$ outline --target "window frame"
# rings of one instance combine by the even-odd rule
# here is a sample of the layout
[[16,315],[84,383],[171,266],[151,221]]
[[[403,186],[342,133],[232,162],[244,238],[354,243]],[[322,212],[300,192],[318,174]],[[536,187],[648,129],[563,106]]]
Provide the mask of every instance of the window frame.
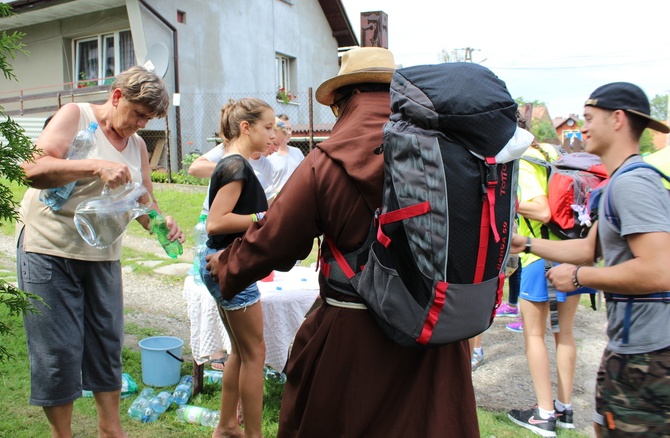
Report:
[[[96,85],[104,85],[112,82],[114,77],[124,70],[135,64],[135,60],[134,44],[132,44],[132,34],[130,29],[120,29],[120,30],[109,32],[73,39],[72,43],[73,47],[73,76],[78,88]],[[80,70],[83,44],[92,42],[96,42],[95,53],[97,60],[97,72],[95,72],[95,77],[87,78],[81,78],[80,73],[86,70]],[[123,66],[123,60],[121,44],[122,36],[126,32],[130,38],[132,51],[131,58],[134,64],[127,66]],[[109,66],[110,52],[113,65],[113,73],[111,76],[106,74]],[[110,40],[113,47],[107,46]]]
[[294,59],[286,55],[279,53],[275,53],[275,90],[278,91],[282,87],[286,93],[292,92],[291,70],[292,70]]

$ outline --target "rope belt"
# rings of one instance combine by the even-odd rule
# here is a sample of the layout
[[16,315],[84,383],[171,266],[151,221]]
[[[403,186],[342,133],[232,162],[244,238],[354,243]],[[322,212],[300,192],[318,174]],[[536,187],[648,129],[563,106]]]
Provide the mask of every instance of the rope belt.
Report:
[[325,302],[330,305],[336,307],[358,310],[367,310],[367,306],[365,304],[361,303],[347,302],[336,300],[332,298],[326,297]]

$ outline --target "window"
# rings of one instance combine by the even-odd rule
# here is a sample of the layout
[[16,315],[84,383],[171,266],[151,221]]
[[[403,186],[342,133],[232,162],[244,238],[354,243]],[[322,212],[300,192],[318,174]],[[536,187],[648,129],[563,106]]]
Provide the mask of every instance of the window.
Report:
[[78,87],[109,84],[113,81],[113,77],[136,64],[131,32],[127,30],[80,39],[74,41],[75,55],[75,77],[78,82]]
[[275,59],[276,90],[279,94],[280,90],[290,95],[292,91],[291,75],[291,71],[293,66],[293,60],[285,55],[276,54]]

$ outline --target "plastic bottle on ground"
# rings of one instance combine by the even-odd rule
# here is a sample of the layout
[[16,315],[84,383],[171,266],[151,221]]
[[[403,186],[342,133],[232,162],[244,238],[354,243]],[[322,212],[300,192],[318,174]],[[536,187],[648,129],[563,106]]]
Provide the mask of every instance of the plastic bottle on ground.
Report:
[[167,227],[165,219],[160,213],[152,209],[148,213],[150,220],[150,227],[153,233],[157,236],[158,240],[168,256],[175,259],[180,255],[183,254],[183,248],[181,244],[178,240],[172,241],[168,239],[169,230]]
[[223,376],[223,371],[219,370],[204,370],[204,378],[206,383],[221,383]]
[[270,367],[266,365],[264,368],[264,379],[267,381],[276,383],[280,384],[284,384],[286,381],[286,376],[285,374]]
[[168,391],[162,391],[152,398],[149,403],[149,407],[155,412],[159,414],[163,413],[169,408],[173,401],[172,393]]
[[[71,160],[75,160],[88,158],[95,148],[96,142],[95,132],[98,127],[97,122],[91,122],[88,128],[78,131],[75,135],[70,145],[66,159]],[[44,189],[40,193],[40,199],[54,211],[60,210],[71,194],[76,182],[72,182],[57,188]]]
[[140,393],[132,403],[128,409],[128,413],[130,417],[136,420],[141,420],[147,415],[147,411],[152,411],[149,407],[149,403],[155,394],[155,390],[150,387],[145,387]]
[[194,244],[195,242],[194,260],[190,275],[192,275],[196,284],[201,285],[203,284],[200,274],[200,262],[203,254],[207,248],[206,243],[208,239],[206,228],[206,224],[207,214],[201,214],[197,223],[194,229]]
[[183,405],[178,408],[176,413],[178,421],[194,424],[198,424],[203,426],[216,427],[219,421],[220,415],[220,411],[197,406],[189,405]]
[[178,405],[185,405],[188,401],[192,394],[194,382],[193,381],[193,377],[189,375],[186,375],[181,377],[181,378],[173,393],[173,398],[174,402]]

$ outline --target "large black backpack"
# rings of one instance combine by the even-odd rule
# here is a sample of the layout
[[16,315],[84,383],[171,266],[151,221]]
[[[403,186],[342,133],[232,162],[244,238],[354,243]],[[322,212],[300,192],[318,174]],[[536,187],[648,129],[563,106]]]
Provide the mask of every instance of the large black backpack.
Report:
[[515,213],[518,159],[497,164],[496,158],[513,136],[517,128],[516,106],[504,83],[485,67],[470,63],[447,63],[397,69],[391,83],[391,117],[384,129],[383,143],[378,152],[384,154],[384,179],[383,198],[368,242],[358,251],[343,255],[327,237],[334,258],[323,260],[328,283],[338,291],[360,295],[386,335],[403,346],[437,346],[475,336],[489,327],[502,297],[505,269]]

